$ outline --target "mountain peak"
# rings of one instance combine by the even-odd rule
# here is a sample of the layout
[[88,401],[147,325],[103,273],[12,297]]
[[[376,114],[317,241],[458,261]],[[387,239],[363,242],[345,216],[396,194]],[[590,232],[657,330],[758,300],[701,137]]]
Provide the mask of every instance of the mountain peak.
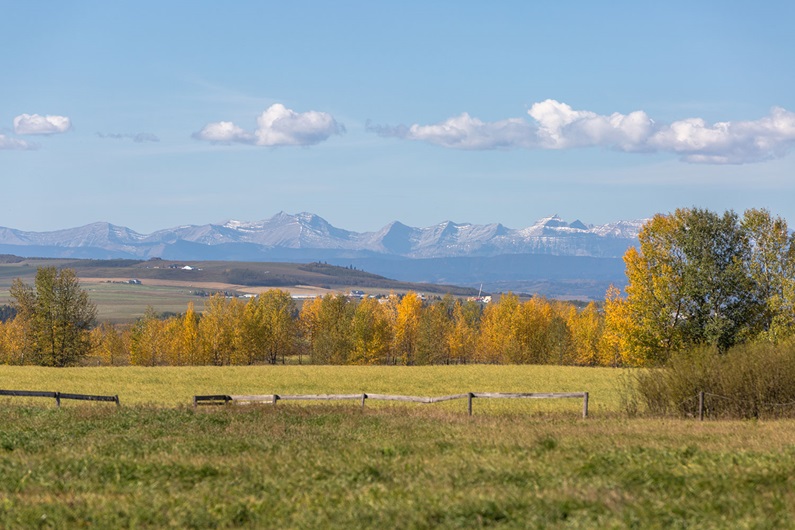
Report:
[[178,260],[190,248],[192,260],[204,254],[218,260],[225,255],[238,260],[242,255],[258,262],[298,251],[301,259],[325,259],[331,251],[343,252],[350,256],[365,254],[412,258],[438,258],[516,254],[571,255],[601,257],[620,257],[628,247],[637,243],[637,235],[644,221],[622,221],[600,226],[588,226],[577,219],[569,224],[556,214],[540,219],[526,229],[510,229],[498,223],[483,225],[447,221],[425,228],[414,228],[395,220],[377,232],[359,233],[337,228],[315,213],[303,212],[293,215],[283,211],[264,221],[248,222],[231,219],[220,224],[190,225],[161,230],[149,235],[141,235],[129,229],[104,222],[93,223],[82,227],[39,233],[0,228],[0,253],[26,254],[25,249],[46,257],[70,257],[79,255],[87,257],[150,257],[167,255]]

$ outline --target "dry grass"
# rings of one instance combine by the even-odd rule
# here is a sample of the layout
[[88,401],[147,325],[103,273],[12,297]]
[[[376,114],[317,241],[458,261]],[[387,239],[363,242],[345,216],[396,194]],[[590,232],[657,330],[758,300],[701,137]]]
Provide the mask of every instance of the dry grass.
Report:
[[[618,412],[620,405],[620,376],[625,371],[606,368],[590,368],[526,365],[514,366],[478,365],[401,367],[397,366],[275,366],[241,367],[126,367],[58,368],[0,366],[0,388],[5,388],[119,395],[122,404],[185,405],[191,403],[193,394],[263,394],[380,393],[425,396],[436,396],[468,392],[590,392],[590,411],[594,414]],[[581,407],[579,400],[478,400],[474,407],[477,412],[517,412],[570,411],[576,415]],[[419,407],[466,411],[465,400]]]

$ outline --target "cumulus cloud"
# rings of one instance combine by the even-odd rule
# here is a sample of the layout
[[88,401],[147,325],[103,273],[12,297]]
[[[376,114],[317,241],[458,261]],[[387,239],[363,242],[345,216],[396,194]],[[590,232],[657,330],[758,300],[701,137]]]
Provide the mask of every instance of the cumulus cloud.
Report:
[[201,140],[224,144],[240,143],[264,146],[305,146],[314,145],[326,140],[333,135],[341,134],[345,132],[344,126],[338,123],[330,114],[316,111],[311,111],[300,113],[287,108],[280,104],[273,104],[257,118],[257,128],[253,131],[248,131],[231,122],[225,121],[209,123],[201,130],[193,134],[194,138]]
[[697,163],[737,164],[760,161],[785,156],[795,144],[795,113],[775,106],[768,116],[753,121],[721,122],[709,125],[699,118],[693,118],[675,122],[655,132],[648,141],[649,145],[660,150],[674,152],[682,156],[685,161]]
[[0,150],[33,150],[38,148],[37,144],[18,139],[12,138],[0,133]]
[[608,116],[600,115],[590,111],[574,110],[569,105],[552,100],[547,100],[533,105],[528,113],[538,124],[538,141],[540,147],[548,149],[561,149],[575,147],[599,146],[612,147],[627,151],[642,151],[649,150],[643,144],[654,128],[654,122],[642,111],[636,111],[626,115],[615,113]]
[[100,138],[117,139],[129,139],[136,143],[153,142],[158,142],[161,140],[157,136],[151,133],[98,133],[97,134]]
[[71,129],[71,121],[68,117],[55,115],[21,114],[13,119],[15,133],[22,135],[48,135],[64,133]]
[[564,149],[590,147],[599,147],[628,152],[665,152],[678,155],[682,161],[691,163],[738,164],[757,162],[786,155],[795,144],[795,114],[782,108],[773,108],[768,116],[752,121],[706,123],[702,118],[689,118],[668,124],[656,122],[643,111],[602,115],[586,110],[576,110],[564,103],[550,99],[533,104],[527,113],[531,119],[515,118],[493,122],[484,122],[465,113],[435,125],[388,126],[368,125],[368,130],[380,135],[423,141],[442,146],[463,149],[504,149],[513,148]]

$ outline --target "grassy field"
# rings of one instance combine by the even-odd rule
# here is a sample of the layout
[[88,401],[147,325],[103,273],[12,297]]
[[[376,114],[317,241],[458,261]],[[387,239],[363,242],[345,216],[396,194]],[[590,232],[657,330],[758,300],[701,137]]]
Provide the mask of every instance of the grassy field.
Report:
[[[0,367],[0,387],[119,394],[123,405],[68,403],[56,410],[53,400],[0,399],[0,528],[483,528],[795,528],[795,421],[731,422],[627,418],[619,413],[618,371],[603,369],[483,366],[399,368],[277,366],[245,368],[108,368],[56,369]],[[206,392],[245,393],[357,392],[361,390],[426,395],[472,390],[515,391],[589,390],[593,398],[591,418],[579,418],[579,403],[569,401],[552,410],[537,402],[476,404],[474,417],[466,416],[465,401],[451,407],[407,404],[361,408],[351,403],[191,408],[189,395]]]
[[[146,286],[170,284],[173,288],[191,286],[196,289],[254,292],[259,288],[277,288],[290,289],[296,286],[312,286],[335,292],[347,292],[353,289],[362,289],[371,294],[383,294],[412,291],[439,294],[450,293],[457,296],[472,296],[478,293],[476,289],[442,285],[399,282],[358,270],[317,263],[198,261],[76,260],[64,259],[18,258],[5,262],[0,258],[0,303],[7,303],[9,287],[14,279],[19,278],[31,285],[39,267],[61,267],[73,269],[80,279],[90,279],[84,285],[92,284],[111,279],[124,281],[137,278]],[[190,270],[182,269],[189,264]]]
[[[7,388],[97,394],[119,395],[122,404],[139,405],[189,405],[196,394],[266,394],[379,393],[424,396],[436,396],[468,392],[590,392],[590,410],[594,413],[619,411],[619,377],[625,371],[606,368],[591,368],[523,365],[519,366],[476,365],[403,367],[399,366],[342,366],[276,365],[244,367],[128,367],[56,368],[0,366],[0,388]],[[495,410],[522,411],[569,410],[575,418],[581,409],[579,400],[552,400],[479,400],[475,405],[476,409],[486,412]],[[397,405],[403,407],[437,408],[466,411],[466,400],[447,403],[420,405]]]
[[185,312],[189,303],[193,302],[196,311],[202,312],[206,298],[193,295],[190,288],[180,287],[149,285],[136,285],[116,283],[97,283],[87,284],[83,283],[83,287],[88,293],[92,301],[97,305],[98,313],[97,318],[99,322],[107,321],[116,323],[129,322],[141,317],[145,312],[147,307],[151,306],[158,313],[169,313],[180,314]]
[[[98,322],[127,323],[143,316],[147,308],[151,306],[158,314],[168,313],[181,314],[185,312],[189,303],[193,302],[196,311],[203,311],[206,298],[191,293],[195,288],[180,286],[148,285],[149,284],[137,285],[118,283],[99,282],[95,283],[81,282],[81,287],[87,291],[92,302],[96,304],[98,312],[97,316]],[[0,289],[0,305],[12,303],[9,291]],[[198,289],[205,289],[199,285]]]
[[[0,260],[0,305],[12,303],[9,289],[13,281],[19,278],[29,285],[33,285],[38,267],[47,266],[73,268],[80,279],[81,284],[97,307],[99,322],[127,323],[141,317],[150,305],[157,313],[184,313],[190,301],[200,313],[207,298],[195,295],[196,290],[208,293],[225,292],[241,294],[255,294],[271,288],[285,289],[298,296],[311,296],[362,289],[371,295],[384,295],[394,292],[414,291],[441,294],[452,293],[462,297],[478,293],[474,289],[393,281],[356,270],[317,264],[224,262],[220,261],[187,262],[117,260],[83,260],[31,258],[5,264]],[[193,270],[173,269],[169,265],[179,267],[189,262]],[[142,284],[123,283],[137,278]]]

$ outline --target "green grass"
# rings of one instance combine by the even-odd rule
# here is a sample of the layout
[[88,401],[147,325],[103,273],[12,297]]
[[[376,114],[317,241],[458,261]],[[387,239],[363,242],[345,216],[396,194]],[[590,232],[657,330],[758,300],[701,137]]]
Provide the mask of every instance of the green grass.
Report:
[[[10,528],[518,528],[795,528],[795,421],[699,422],[691,420],[627,418],[620,413],[618,384],[623,372],[607,369],[525,366],[377,367],[284,366],[201,368],[91,368],[55,369],[0,366],[0,387],[120,395],[122,406],[64,401],[60,410],[48,399],[0,398],[0,528]],[[466,401],[430,405],[402,404],[367,405],[290,402],[273,406],[189,407],[193,393],[343,393],[364,391],[435,396],[460,391],[590,391],[592,402],[590,419],[580,419],[580,401],[476,400],[474,417],[466,416]]]
[[190,302],[194,302],[194,307],[197,312],[203,311],[206,298],[191,294],[192,288],[186,287],[159,286],[142,284],[138,285],[115,283],[98,283],[83,286],[90,298],[97,306],[98,312],[97,319],[101,322],[107,321],[117,323],[131,322],[143,316],[146,310],[150,306],[159,314],[166,313],[181,314],[185,312]]
[[[101,322],[124,323],[131,322],[141,317],[150,305],[159,314],[166,313],[183,314],[186,310],[189,302],[193,302],[197,312],[203,311],[206,298],[191,294],[192,288],[177,286],[137,285],[118,283],[92,283],[81,285],[87,292],[92,302],[96,304],[98,311],[97,319]],[[13,278],[7,278],[7,285],[2,284],[4,279],[0,278],[0,304],[11,304],[13,300],[8,289]],[[200,290],[215,292],[215,290],[199,286]],[[27,284],[32,284],[34,279],[26,279]]]
[[425,409],[361,410],[344,406],[288,407],[224,407],[213,409],[79,406],[57,410],[45,407],[3,406],[0,412],[0,526],[4,528],[226,528],[231,527],[296,528],[791,528],[795,521],[795,423],[786,422],[763,423],[601,419],[584,420],[561,416],[468,416]]

